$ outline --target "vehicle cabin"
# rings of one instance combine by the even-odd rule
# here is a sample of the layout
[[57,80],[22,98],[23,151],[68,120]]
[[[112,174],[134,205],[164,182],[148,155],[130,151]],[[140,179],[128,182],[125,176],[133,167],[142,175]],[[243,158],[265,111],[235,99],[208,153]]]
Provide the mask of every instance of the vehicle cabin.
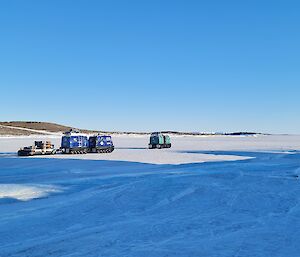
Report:
[[88,137],[85,135],[78,133],[80,132],[69,131],[71,132],[66,132],[61,141],[61,147],[62,153],[68,153],[72,154],[87,153],[88,151]]
[[97,135],[89,137],[89,151],[95,153],[95,152],[102,153],[109,153],[113,151],[114,149],[113,141],[112,140],[111,136],[101,135]]
[[168,135],[164,135],[163,133],[159,132],[155,132],[151,134],[150,139],[149,146],[148,144],[149,149],[153,149],[155,148],[159,149],[164,148],[169,148],[171,147],[171,143],[170,138]]

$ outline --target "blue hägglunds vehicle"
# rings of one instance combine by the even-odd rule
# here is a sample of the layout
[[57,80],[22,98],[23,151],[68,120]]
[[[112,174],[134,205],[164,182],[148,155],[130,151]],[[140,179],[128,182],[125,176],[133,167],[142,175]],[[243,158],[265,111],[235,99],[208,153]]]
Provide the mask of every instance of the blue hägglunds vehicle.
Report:
[[64,133],[64,136],[62,137],[61,144],[61,151],[62,153],[71,154],[81,154],[86,153],[89,151],[88,142],[89,144],[88,138],[87,136],[79,133],[79,131],[71,130],[68,132]]
[[97,153],[95,152],[102,153],[111,153],[114,149],[113,141],[112,140],[111,136],[101,135],[97,135],[89,137],[89,151],[93,153]]

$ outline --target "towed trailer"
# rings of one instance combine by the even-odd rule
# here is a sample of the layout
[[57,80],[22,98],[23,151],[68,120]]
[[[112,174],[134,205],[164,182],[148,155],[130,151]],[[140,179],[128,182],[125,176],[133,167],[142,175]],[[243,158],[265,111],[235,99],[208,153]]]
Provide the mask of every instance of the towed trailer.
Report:
[[19,149],[18,154],[18,156],[26,156],[43,155],[47,155],[56,154],[56,148],[55,150],[53,143],[52,145],[50,141],[36,141],[35,140],[34,145],[25,147]]

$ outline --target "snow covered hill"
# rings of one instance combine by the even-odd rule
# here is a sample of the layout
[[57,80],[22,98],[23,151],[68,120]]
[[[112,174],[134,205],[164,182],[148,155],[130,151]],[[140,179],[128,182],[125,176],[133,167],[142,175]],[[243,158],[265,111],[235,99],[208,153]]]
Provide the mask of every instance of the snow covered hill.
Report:
[[[169,150],[145,150],[146,137],[124,137],[120,136],[115,138],[116,150],[115,155],[73,156],[67,156],[52,158],[19,158],[12,152],[22,144],[30,143],[28,138],[0,138],[0,212],[0,256],[88,256],[173,256],[241,257],[268,256],[298,256],[300,251],[298,240],[300,236],[300,182],[298,176],[300,172],[300,136],[222,137],[175,137],[172,142],[175,147]],[[57,145],[60,138],[52,138]]]

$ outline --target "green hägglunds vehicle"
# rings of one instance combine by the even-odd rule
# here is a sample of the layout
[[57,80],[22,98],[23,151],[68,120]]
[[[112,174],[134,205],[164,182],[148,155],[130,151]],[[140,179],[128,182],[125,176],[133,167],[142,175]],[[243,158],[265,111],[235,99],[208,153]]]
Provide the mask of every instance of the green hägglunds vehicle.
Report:
[[153,149],[155,148],[159,149],[164,148],[170,148],[171,146],[170,137],[167,135],[165,135],[160,132],[155,132],[151,134],[150,138],[149,149]]

